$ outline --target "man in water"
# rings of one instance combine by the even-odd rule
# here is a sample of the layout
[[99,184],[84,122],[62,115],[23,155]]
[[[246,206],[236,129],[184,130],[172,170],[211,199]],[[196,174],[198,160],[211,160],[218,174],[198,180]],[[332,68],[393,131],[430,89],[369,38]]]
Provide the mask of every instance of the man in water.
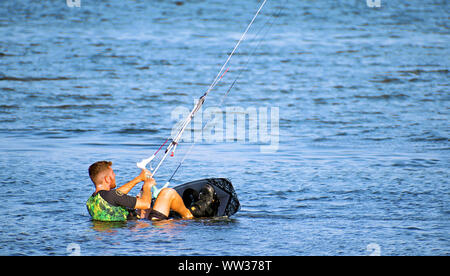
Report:
[[[141,210],[141,216],[135,215],[139,218],[146,218],[152,220],[164,220],[169,218],[169,212],[172,210],[176,212],[184,219],[191,219],[195,217],[202,217],[207,216],[207,210],[214,200],[214,188],[207,184],[201,191],[198,201],[187,209],[182,199],[178,193],[172,188],[166,188],[162,189],[152,207],[152,201],[151,186],[157,185],[150,171],[144,170],[135,178],[122,186],[116,189],[116,183],[115,174],[112,168],[112,162],[108,161],[97,161],[89,167],[89,175],[95,186],[95,191],[88,200],[86,204],[89,213],[94,220],[107,221],[123,221],[133,217],[134,209]],[[144,180],[142,196],[138,197],[129,196],[128,194],[134,186]]]

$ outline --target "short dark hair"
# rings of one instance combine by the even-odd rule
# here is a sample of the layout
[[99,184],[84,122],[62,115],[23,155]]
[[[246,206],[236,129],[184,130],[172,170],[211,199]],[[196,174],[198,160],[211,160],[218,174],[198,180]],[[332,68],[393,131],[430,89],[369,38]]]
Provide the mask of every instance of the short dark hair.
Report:
[[95,181],[96,177],[102,172],[108,169],[109,169],[110,166],[112,166],[112,162],[110,161],[97,161],[90,166],[88,172],[89,170],[89,175],[93,183],[96,184]]

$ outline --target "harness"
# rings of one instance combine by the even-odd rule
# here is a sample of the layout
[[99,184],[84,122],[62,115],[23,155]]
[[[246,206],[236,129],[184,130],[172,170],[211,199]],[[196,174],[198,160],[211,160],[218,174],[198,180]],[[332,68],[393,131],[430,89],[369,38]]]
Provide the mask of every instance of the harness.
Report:
[[129,214],[127,208],[119,206],[114,206],[110,204],[105,200],[101,197],[99,193],[93,195],[88,199],[86,203],[87,209],[93,220],[104,221],[126,221]]

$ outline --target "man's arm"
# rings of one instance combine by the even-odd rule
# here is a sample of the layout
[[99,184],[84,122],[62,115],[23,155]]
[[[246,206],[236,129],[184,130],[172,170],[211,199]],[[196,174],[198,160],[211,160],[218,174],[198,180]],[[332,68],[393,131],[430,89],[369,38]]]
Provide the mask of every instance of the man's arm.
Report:
[[152,193],[151,190],[152,186],[156,185],[156,181],[152,178],[149,178],[144,181],[143,189],[142,193],[142,197],[138,198],[137,199],[136,203],[135,208],[136,209],[146,210],[151,208]]
[[144,181],[147,179],[147,175],[150,175],[151,177],[151,173],[147,170],[142,170],[140,174],[140,175],[135,178],[117,189],[117,191],[119,191],[124,194],[128,194],[134,186],[142,181]]

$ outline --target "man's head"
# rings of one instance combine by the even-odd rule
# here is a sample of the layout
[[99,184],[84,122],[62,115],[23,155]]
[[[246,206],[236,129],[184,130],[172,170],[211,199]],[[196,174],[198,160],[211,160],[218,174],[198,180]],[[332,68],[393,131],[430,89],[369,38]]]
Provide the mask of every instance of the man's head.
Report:
[[102,186],[102,188],[113,189],[116,187],[115,176],[115,174],[111,167],[112,166],[112,162],[108,161],[99,161],[92,164],[89,168],[89,175],[92,181],[96,187]]

